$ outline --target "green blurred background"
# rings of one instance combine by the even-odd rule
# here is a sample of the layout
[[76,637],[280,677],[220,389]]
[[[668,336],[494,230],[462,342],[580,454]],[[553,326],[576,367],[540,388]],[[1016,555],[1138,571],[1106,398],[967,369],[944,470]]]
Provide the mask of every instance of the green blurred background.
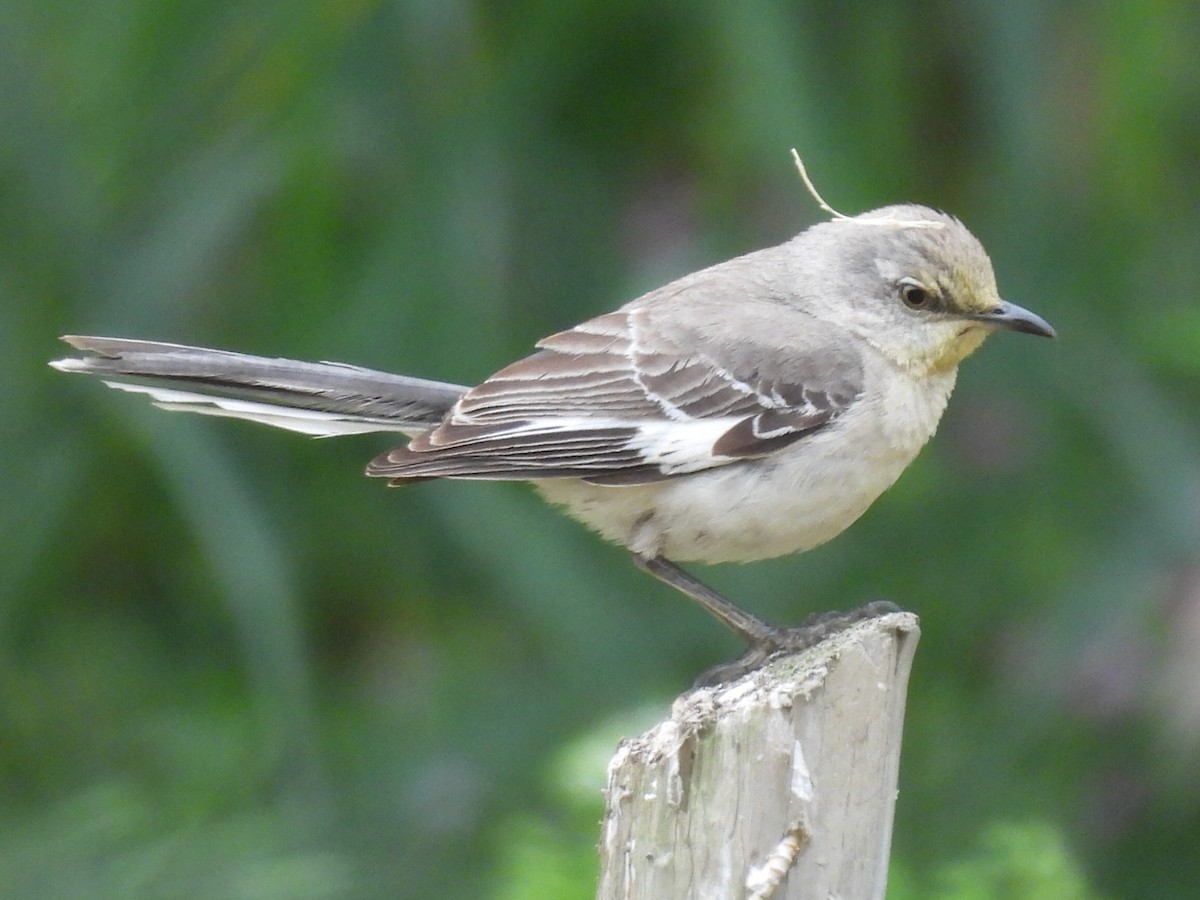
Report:
[[173,416],[46,368],[62,332],[129,335],[360,364],[471,383],[528,350],[533,341],[688,271],[786,238],[822,216],[802,189],[787,152],[798,146],[828,200],[850,213],[906,199],[960,215],[990,249],[1004,295],[1045,315],[1061,332],[1057,344],[1002,335],[967,364],[938,438],[903,480],[843,538],[804,557],[698,572],[758,613],[781,622],[884,595],[921,614],[923,633],[911,688],[894,847],[894,897],[1192,897],[1200,880],[1200,519],[1200,205],[1200,11],[1192,4],[1149,2],[590,2],[11,0],[0,9],[0,380],[0,870],[6,898],[591,897],[603,767],[617,740],[657,719],[697,672],[738,650],[704,615],[518,485],[429,483],[394,492],[360,474],[387,437],[315,441],[250,425]]

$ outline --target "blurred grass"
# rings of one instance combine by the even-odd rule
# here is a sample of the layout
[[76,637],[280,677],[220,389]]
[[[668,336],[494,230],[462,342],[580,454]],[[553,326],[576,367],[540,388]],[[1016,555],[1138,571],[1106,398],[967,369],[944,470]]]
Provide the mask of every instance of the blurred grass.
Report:
[[[25,896],[475,896],[513,887],[512,873],[570,808],[547,787],[542,768],[601,721],[666,697],[735,647],[698,613],[518,486],[429,484],[394,493],[360,476],[379,441],[312,442],[243,425],[171,418],[46,369],[61,332],[125,334],[364,364],[469,383],[527,350],[534,340],[696,267],[785,238],[818,217],[792,171],[787,149],[798,145],[830,201],[851,211],[907,198],[952,210],[990,247],[1004,293],[1046,315],[1063,334],[1057,345],[999,337],[966,366],[939,438],[899,485],[845,537],[802,558],[702,574],[779,621],[885,594],[920,613],[925,634],[912,687],[895,847],[898,866],[918,885],[976,853],[1002,821],[1046,821],[1101,895],[1187,896],[1200,877],[1196,685],[1200,364],[1198,179],[1200,73],[1192,61],[1200,15],[1180,4],[899,3],[871,10],[830,3],[676,3],[192,2],[15,0],[0,9],[0,370],[5,386],[0,426],[0,867]],[[564,847],[563,873],[587,872],[595,837],[581,832]],[[531,837],[517,846],[496,837],[513,821]]]

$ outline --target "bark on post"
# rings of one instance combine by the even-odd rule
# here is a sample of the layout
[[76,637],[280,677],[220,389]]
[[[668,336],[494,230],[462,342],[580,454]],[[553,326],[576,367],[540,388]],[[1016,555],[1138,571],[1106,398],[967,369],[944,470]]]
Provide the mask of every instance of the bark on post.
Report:
[[919,633],[915,615],[896,613],[861,622],[802,653],[783,657],[731,684],[694,690],[676,700],[670,717],[642,736],[623,742],[609,767],[601,851],[600,900],[672,900],[676,898],[782,900],[883,898],[885,892],[907,682]]

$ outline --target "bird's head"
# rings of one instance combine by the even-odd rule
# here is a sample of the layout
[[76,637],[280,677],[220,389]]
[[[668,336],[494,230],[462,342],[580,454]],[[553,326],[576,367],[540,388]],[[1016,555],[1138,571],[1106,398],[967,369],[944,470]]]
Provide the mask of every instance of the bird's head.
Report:
[[951,371],[993,331],[1004,330],[1054,337],[1054,329],[1040,316],[1000,298],[990,258],[980,243],[959,220],[927,207],[898,204],[850,218],[840,218],[815,226],[803,235],[815,238],[810,249],[827,264],[820,302],[830,315],[905,369],[917,375]]

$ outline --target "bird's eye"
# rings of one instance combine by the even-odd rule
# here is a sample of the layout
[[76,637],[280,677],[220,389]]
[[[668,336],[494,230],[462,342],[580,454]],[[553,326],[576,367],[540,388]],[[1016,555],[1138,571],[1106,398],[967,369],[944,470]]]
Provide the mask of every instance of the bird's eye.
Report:
[[899,285],[901,300],[910,308],[916,310],[928,309],[932,305],[933,295],[929,290],[917,282],[906,280]]

